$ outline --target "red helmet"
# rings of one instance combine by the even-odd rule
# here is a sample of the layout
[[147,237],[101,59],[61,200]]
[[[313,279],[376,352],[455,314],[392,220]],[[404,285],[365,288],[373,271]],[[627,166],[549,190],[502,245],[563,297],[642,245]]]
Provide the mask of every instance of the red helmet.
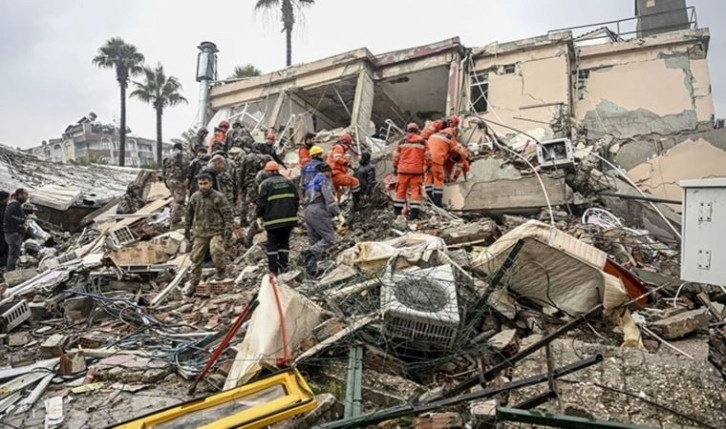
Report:
[[459,117],[454,115],[455,116],[451,116],[447,121],[447,125],[450,127],[458,127],[460,124],[460,119]]
[[219,123],[218,127],[226,130],[230,128],[230,124],[228,121],[224,120],[223,120]]
[[352,137],[350,135],[346,134],[342,134],[339,138],[340,143],[342,143],[346,145],[352,145],[353,141]]
[[419,131],[419,125],[414,122],[410,122],[412,123],[407,124],[406,129],[408,131]]

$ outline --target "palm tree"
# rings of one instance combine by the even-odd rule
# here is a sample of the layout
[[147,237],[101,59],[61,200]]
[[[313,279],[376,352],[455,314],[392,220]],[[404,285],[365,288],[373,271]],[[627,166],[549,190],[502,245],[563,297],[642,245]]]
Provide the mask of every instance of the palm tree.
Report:
[[248,64],[244,66],[237,66],[235,67],[232,75],[227,79],[239,79],[262,75],[260,74],[263,73],[252,64]]
[[255,7],[256,10],[263,9],[274,9],[280,6],[281,17],[281,21],[283,24],[283,30],[286,34],[286,65],[290,67],[292,60],[292,32],[295,22],[295,16],[296,8],[299,13],[303,6],[309,6],[314,4],[314,0],[257,0]]
[[162,65],[158,64],[155,68],[144,67],[144,77],[145,81],[142,83],[134,81],[135,90],[129,95],[151,104],[156,112],[157,138],[157,162],[160,166],[162,162],[162,120],[163,112],[166,107],[171,107],[183,103],[187,103],[187,99],[181,95],[182,85],[175,76],[166,76]]
[[135,46],[126,43],[120,38],[115,37],[107,40],[106,44],[99,48],[98,54],[93,58],[92,63],[101,68],[113,68],[116,72],[116,78],[120,88],[121,113],[120,114],[120,134],[119,165],[124,167],[125,163],[126,123],[126,90],[128,86],[129,78],[136,75],[141,72],[144,60],[144,56],[139,52]]

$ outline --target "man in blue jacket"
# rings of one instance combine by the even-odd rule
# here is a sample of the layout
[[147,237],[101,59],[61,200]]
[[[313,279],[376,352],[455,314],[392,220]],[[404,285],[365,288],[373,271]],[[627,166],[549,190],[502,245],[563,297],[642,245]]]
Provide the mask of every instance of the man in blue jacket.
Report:
[[310,248],[301,253],[308,274],[312,276],[317,275],[317,265],[323,253],[335,244],[336,235],[332,220],[341,213],[335,195],[331,180],[332,170],[329,164],[323,163],[318,166],[318,173],[307,187],[305,197],[305,221],[307,226]]

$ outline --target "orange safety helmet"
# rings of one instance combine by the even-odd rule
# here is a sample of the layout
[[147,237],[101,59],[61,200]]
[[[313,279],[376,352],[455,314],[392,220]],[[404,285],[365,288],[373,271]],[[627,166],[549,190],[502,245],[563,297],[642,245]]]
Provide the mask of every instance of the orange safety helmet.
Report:
[[228,121],[224,120],[223,120],[219,123],[218,127],[226,130],[230,128],[230,124]]
[[460,125],[460,121],[461,122],[459,117],[454,115],[449,118],[448,117],[447,124],[450,127],[457,127]]
[[272,141],[272,142],[276,141],[276,135],[270,132],[266,136],[266,140],[268,141]]
[[414,122],[410,122],[412,123],[407,124],[406,129],[408,131],[419,131],[419,125]]

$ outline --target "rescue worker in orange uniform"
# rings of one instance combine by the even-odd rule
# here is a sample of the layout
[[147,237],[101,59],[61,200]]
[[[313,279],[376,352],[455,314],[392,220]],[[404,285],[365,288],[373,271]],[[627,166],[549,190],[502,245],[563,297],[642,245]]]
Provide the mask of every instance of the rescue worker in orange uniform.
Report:
[[331,166],[332,172],[332,182],[335,189],[338,202],[340,201],[341,191],[341,187],[350,187],[353,198],[353,206],[354,210],[360,209],[360,183],[358,179],[348,174],[349,162],[349,154],[352,150],[352,145],[353,141],[351,136],[347,134],[343,134],[339,138],[338,142],[334,145],[329,154],[326,162]]
[[[447,123],[448,127],[441,130],[431,135],[427,142],[427,171],[425,177],[425,188],[428,196],[437,207],[443,207],[443,196],[445,176],[445,164],[451,151],[455,148],[458,143],[456,139],[457,131],[456,126],[459,122],[457,117],[453,116]],[[457,124],[452,126],[448,124]]]
[[424,127],[423,131],[421,131],[420,135],[425,141],[433,134],[443,129],[446,124],[446,119],[441,119],[439,120],[431,121],[427,121]]
[[426,141],[419,135],[419,126],[415,123],[409,123],[406,128],[407,134],[397,146],[393,156],[394,173],[397,177],[396,193],[393,201],[394,215],[400,216],[406,203],[407,192],[410,192],[410,200],[408,210],[409,220],[416,220],[419,216],[422,199],[422,187],[425,164]]
[[207,151],[208,155],[218,151],[225,152],[226,154],[226,134],[230,127],[229,121],[223,120],[215,127],[214,134],[210,139],[208,144]]
[[445,182],[456,182],[463,172],[465,177],[469,171],[470,167],[468,160],[469,156],[469,151],[460,143],[453,146],[449,153],[448,157],[445,163]]
[[302,168],[309,163],[312,159],[310,152],[311,148],[313,147],[313,143],[312,139],[315,137],[315,133],[307,132],[304,138],[302,147],[299,149],[298,153],[299,157],[298,166]]

